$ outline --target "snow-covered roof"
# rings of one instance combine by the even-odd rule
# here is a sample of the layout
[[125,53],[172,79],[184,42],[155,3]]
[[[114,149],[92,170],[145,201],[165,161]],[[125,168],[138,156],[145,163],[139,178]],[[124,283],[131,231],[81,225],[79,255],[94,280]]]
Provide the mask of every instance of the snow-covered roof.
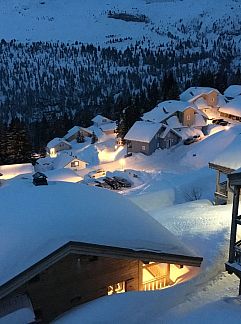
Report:
[[177,116],[174,115],[172,116],[165,121],[165,125],[166,124],[171,128],[180,128],[184,126],[182,125],[177,117]]
[[56,158],[52,159],[54,165],[54,169],[59,169],[63,168],[68,164],[74,160],[78,160],[83,162],[85,162],[81,160],[76,156],[72,156],[66,153],[60,153]]
[[22,174],[32,173],[34,170],[33,165],[30,163],[26,163],[22,164],[18,164],[4,165],[0,165],[0,173],[2,174],[1,179],[9,179],[19,175]]
[[[239,133],[231,143],[227,146],[223,152],[216,157],[211,163],[224,167],[235,170],[241,168],[241,134]],[[240,130],[240,126],[239,128],[236,128]]]
[[80,131],[80,127],[79,126],[75,126],[71,128],[64,137],[64,138],[68,138],[74,135]]
[[110,131],[114,130],[112,131],[116,130],[117,127],[116,122],[108,122],[110,123],[106,123],[100,126],[100,127],[103,132],[106,131]]
[[231,85],[224,91],[224,95],[229,98],[234,98],[240,95],[241,95],[241,85]]
[[209,87],[190,87],[182,93],[180,95],[180,100],[183,101],[188,101],[194,99],[199,96],[204,94],[208,94],[214,91],[219,94],[219,91],[217,89]]
[[193,126],[200,126],[198,127],[202,126],[206,126],[206,122],[202,114],[198,114],[198,113],[194,115],[195,119]]
[[0,189],[1,196],[0,213],[1,217],[0,236],[0,286],[6,282],[70,241],[80,242],[133,249],[137,251],[142,250],[179,255],[194,256],[188,248],[171,233],[149,215],[126,198],[116,193],[98,188],[81,184],[61,183],[51,183],[47,186],[35,187],[30,180],[22,179],[12,181]]
[[145,142],[149,143],[152,139],[157,133],[163,125],[159,123],[156,123],[148,121],[138,121],[134,123],[134,124],[125,136],[124,140],[131,140],[136,141]]
[[91,121],[97,124],[101,125],[103,123],[109,123],[113,121],[109,119],[108,118],[101,115],[98,115],[94,117]]
[[142,120],[157,122],[161,122],[172,114],[173,114],[178,111],[182,112],[186,109],[191,107],[194,108],[194,106],[188,102],[179,101],[175,100],[168,100],[170,101],[165,101],[158,104],[155,108],[148,112],[143,115]]
[[62,138],[54,138],[54,139],[50,141],[47,145],[48,148],[53,148],[57,146],[58,144],[63,143],[67,145],[71,148],[71,144]]
[[237,96],[237,97],[232,100],[231,100],[221,107],[219,109],[220,112],[230,114],[236,116],[241,117],[241,96]]

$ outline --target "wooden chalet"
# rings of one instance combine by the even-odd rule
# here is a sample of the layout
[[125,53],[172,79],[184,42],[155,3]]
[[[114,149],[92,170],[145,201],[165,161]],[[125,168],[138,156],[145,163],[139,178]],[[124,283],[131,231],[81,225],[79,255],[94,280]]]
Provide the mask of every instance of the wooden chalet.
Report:
[[5,266],[0,268],[0,322],[7,315],[30,305],[34,312],[36,321],[40,323],[48,323],[71,308],[102,296],[131,291],[137,291],[161,289],[176,284],[183,280],[183,276],[190,275],[191,267],[200,267],[203,258],[197,256],[176,237],[150,216],[127,199],[112,192],[84,185],[60,182],[50,186],[42,186],[41,190],[29,185],[28,180],[21,179],[21,190],[14,192],[15,204],[8,204],[12,193],[11,184],[3,188],[2,192],[5,198],[0,205],[0,214],[3,215],[1,226],[2,232],[9,233],[2,238],[2,252],[0,256],[0,263]]
[[225,265],[226,269],[230,275],[234,273],[240,280],[239,289],[239,295],[241,295],[241,241],[237,234],[240,229],[241,222],[241,218],[239,206],[240,199],[241,185],[241,173],[239,169],[239,172],[228,175],[230,185],[233,189],[233,202],[232,215],[231,230],[230,237],[229,258]]
[[209,164],[209,168],[216,170],[216,186],[214,195],[215,199],[215,204],[217,205],[222,204],[226,204],[230,202],[231,202],[232,196],[229,186],[227,175],[231,174],[234,170],[234,169],[210,162]]
[[1,302],[0,311],[0,317],[8,313],[9,308],[13,311],[13,301],[15,301],[16,307],[20,306],[16,302],[16,296],[21,296],[21,301],[28,298],[28,302],[32,305],[37,321],[43,323],[47,323],[59,315],[73,307],[103,296],[122,292],[160,289],[173,284],[171,277],[171,265],[176,265],[177,269],[184,266],[189,266],[200,267],[203,258],[141,250],[136,251],[131,249],[77,242],[69,242],[16,276],[0,287],[0,298]]

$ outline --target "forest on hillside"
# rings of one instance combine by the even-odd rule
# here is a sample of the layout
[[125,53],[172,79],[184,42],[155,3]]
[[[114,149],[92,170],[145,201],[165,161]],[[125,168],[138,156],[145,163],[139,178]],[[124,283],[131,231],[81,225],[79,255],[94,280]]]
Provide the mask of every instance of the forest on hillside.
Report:
[[1,39],[0,46],[0,116],[1,122],[0,143],[6,139],[6,132],[11,132],[11,124],[16,123],[28,136],[28,141],[33,150],[39,150],[44,147],[49,140],[56,136],[63,136],[70,127],[77,124],[87,127],[95,114],[100,113],[114,120],[126,120],[122,133],[126,132],[143,113],[153,108],[159,101],[178,98],[180,92],[192,85],[199,86],[210,86],[222,91],[231,83],[241,84],[241,75],[239,67],[233,64],[235,58],[240,56],[240,51],[233,42],[228,43],[220,37],[218,41],[214,41],[212,51],[204,39],[200,51],[195,51],[197,44],[189,40],[179,43],[171,42],[167,47],[162,44],[155,50],[145,47],[140,41],[122,51],[112,47],[103,48],[89,44],[76,43],[72,44],[58,42],[54,43],[46,42],[20,43],[14,40],[7,42]]

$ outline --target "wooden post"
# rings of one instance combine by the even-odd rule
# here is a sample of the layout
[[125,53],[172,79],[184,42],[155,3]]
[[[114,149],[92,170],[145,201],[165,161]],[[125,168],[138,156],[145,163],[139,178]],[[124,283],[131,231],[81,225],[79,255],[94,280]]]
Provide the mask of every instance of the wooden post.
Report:
[[170,283],[170,265],[168,262],[166,270],[166,285],[168,286]]
[[143,263],[144,262],[140,261],[138,263],[138,290],[141,291],[143,290],[143,275],[142,277],[143,269]]
[[234,188],[233,204],[232,215],[231,231],[230,238],[229,258],[229,262],[232,263],[235,261],[235,248],[237,229],[237,224],[236,220],[238,215],[239,199],[240,191],[240,187],[235,185]]
[[240,278],[239,289],[239,295],[241,295],[241,280]]

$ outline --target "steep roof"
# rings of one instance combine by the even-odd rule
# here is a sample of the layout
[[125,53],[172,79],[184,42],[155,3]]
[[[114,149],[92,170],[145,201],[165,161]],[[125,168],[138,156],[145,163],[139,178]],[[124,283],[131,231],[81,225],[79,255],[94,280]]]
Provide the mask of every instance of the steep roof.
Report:
[[183,101],[188,101],[194,99],[199,96],[204,94],[208,94],[214,91],[219,94],[220,93],[217,89],[209,87],[190,87],[182,93],[180,95],[180,100]]
[[231,100],[221,107],[219,109],[220,112],[230,114],[236,116],[241,117],[241,96],[237,96],[237,97],[232,100]]
[[168,100],[170,101],[165,101],[158,104],[155,108],[148,112],[143,115],[142,120],[157,122],[161,122],[172,114],[173,114],[178,111],[182,112],[186,109],[190,107],[194,108],[194,106],[188,102],[179,101],[175,100]]
[[66,153],[61,153],[63,154],[59,154],[56,158],[52,159],[54,166],[55,169],[59,169],[63,168],[68,164],[74,160],[78,160],[83,162],[85,162],[81,160],[75,156],[72,156]]
[[101,115],[98,115],[94,117],[91,121],[98,124],[107,123],[112,122],[112,120],[108,119],[108,118]]
[[68,138],[74,135],[80,131],[80,127],[79,126],[75,126],[73,127],[69,130],[68,131],[66,135],[65,134],[64,138]]
[[231,85],[224,91],[224,95],[227,97],[234,98],[240,95],[241,95],[241,85]]
[[105,131],[109,131],[114,130],[112,131],[116,130],[117,127],[116,122],[110,122],[108,123],[102,124],[100,127],[103,132]]
[[[241,168],[241,133],[237,134],[233,141],[229,144],[227,148],[212,161],[211,160],[211,164],[221,166],[229,169],[236,170],[240,168]],[[237,130],[241,130],[240,126],[236,126]]]
[[64,139],[62,138],[54,138],[54,139],[50,141],[47,145],[48,148],[53,148],[59,144],[62,143],[64,143],[70,147],[71,147],[71,144]]
[[1,247],[0,254],[0,286],[69,242],[73,241],[91,244],[99,244],[112,247],[131,249],[135,251],[152,251],[158,253],[165,253],[193,257],[194,255],[185,245],[159,223],[138,207],[121,195],[105,190],[80,184],[64,183],[51,183],[47,186],[35,187],[30,180],[19,179],[10,182],[8,186],[1,188],[1,194],[0,215],[1,213],[0,242]]
[[152,139],[157,133],[163,125],[159,123],[156,123],[148,121],[138,121],[134,123],[134,124],[125,136],[124,140],[130,140],[144,142],[149,143]]

